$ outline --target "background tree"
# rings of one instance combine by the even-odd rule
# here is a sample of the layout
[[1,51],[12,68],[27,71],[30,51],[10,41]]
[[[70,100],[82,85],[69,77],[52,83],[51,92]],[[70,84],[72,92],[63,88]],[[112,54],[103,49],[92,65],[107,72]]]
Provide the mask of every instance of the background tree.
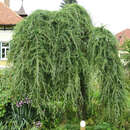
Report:
[[61,7],[63,7],[67,4],[70,4],[77,3],[77,0],[63,0],[62,4],[61,2]]
[[[128,103],[129,101],[130,102],[130,95],[129,92],[130,94],[130,41],[128,38],[128,41],[127,39],[121,47],[123,49],[120,51],[124,51],[123,52],[121,56],[121,60],[122,59],[124,64],[125,70],[126,74],[125,72],[125,77],[127,85],[128,94],[127,98],[128,96]],[[130,108],[130,103],[129,106]]]
[[121,58],[125,61],[125,66],[129,72],[130,70],[130,40],[126,40],[123,45],[122,48],[124,49],[121,51],[125,51],[124,52]]

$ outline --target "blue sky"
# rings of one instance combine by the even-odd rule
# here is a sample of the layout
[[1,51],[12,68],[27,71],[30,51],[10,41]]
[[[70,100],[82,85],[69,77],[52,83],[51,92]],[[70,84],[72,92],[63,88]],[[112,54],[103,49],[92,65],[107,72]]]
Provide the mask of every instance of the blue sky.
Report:
[[[94,25],[97,26],[105,25],[107,29],[108,29],[113,33],[115,34],[127,28],[130,28],[130,14],[129,16],[130,8],[130,0],[77,0],[78,4],[81,5],[87,10],[91,17]],[[37,9],[52,10],[56,10],[60,9],[60,5],[62,1],[63,0],[24,0],[24,7],[27,13],[30,14]],[[21,5],[21,0],[10,0],[11,4],[10,5],[11,9],[15,10],[15,11],[19,9]],[[5,0],[0,0],[0,1],[4,1]]]

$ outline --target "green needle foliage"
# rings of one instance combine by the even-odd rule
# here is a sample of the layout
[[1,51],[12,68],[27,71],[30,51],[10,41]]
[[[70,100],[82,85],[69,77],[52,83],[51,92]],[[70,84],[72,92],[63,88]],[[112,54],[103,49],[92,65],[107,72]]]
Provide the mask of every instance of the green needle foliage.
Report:
[[57,116],[61,117],[63,113],[69,109],[78,113],[81,119],[89,118],[88,111],[88,106],[90,103],[90,92],[92,75],[98,74],[99,83],[100,87],[100,105],[103,110],[108,112],[107,118],[110,119],[111,114],[113,119],[117,119],[120,115],[124,107],[124,88],[122,74],[122,67],[119,59],[117,53],[116,47],[116,43],[115,39],[111,33],[103,28],[97,28],[95,29],[88,14],[85,9],[76,4],[66,6],[59,11],[55,12],[45,11],[39,10],[35,12],[20,23],[16,26],[12,41],[11,42],[11,49],[9,57],[10,62],[13,64],[12,71],[14,72],[12,84],[13,88],[12,93],[14,96],[16,101],[23,98],[28,97],[33,100],[32,101],[33,106],[37,108],[37,112],[41,115],[41,119],[45,119],[47,117],[47,113],[49,113],[49,120],[55,119]]
[[99,83],[100,89],[100,98],[101,111],[106,115],[105,118],[109,119],[112,121],[118,120],[118,118],[122,115],[119,115],[123,112],[125,105],[125,97],[124,78],[123,74],[122,65],[118,56],[118,53],[116,47],[116,40],[114,36],[107,30],[103,27],[99,28],[95,28],[93,32],[90,37],[87,51],[89,64],[93,66],[94,70],[98,71],[97,75]]

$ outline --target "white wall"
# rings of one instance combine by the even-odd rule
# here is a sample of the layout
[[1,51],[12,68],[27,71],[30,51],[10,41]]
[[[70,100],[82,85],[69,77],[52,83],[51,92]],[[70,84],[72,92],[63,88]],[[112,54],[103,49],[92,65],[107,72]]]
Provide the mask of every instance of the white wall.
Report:
[[11,40],[12,40],[12,36],[13,32],[12,30],[0,30],[0,42],[7,42]]
[[[0,30],[0,42],[10,42],[8,41],[12,40],[12,36],[13,32],[12,30]],[[4,63],[3,62],[2,64],[0,60],[0,69],[2,69],[8,67],[6,64],[5,60]]]

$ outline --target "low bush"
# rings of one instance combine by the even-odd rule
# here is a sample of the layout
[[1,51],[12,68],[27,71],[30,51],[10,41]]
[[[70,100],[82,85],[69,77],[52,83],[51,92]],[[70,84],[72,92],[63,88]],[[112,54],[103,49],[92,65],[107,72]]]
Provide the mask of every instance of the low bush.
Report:
[[9,70],[0,70],[0,120],[4,120],[4,118],[8,118],[6,117],[10,114],[11,104],[11,87],[9,79],[10,80],[11,80],[9,76]]

